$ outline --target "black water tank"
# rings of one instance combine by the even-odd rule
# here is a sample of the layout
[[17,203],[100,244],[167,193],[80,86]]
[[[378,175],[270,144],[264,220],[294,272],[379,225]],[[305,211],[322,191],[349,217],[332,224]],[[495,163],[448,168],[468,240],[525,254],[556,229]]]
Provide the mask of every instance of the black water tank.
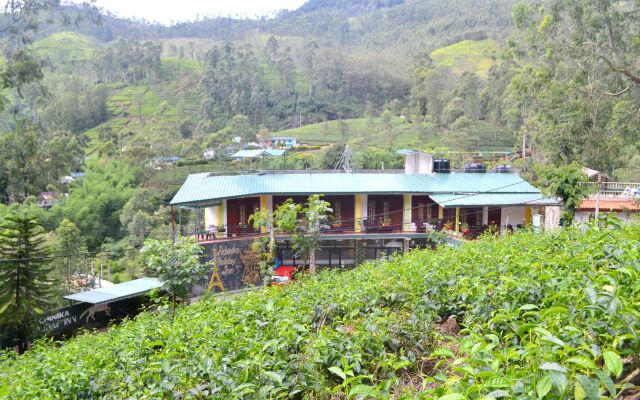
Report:
[[512,166],[510,165],[504,164],[502,165],[496,165],[494,169],[494,172],[499,173],[511,173],[512,171]]
[[449,173],[451,172],[450,161],[451,160],[445,159],[435,159],[434,162],[434,172],[437,173]]
[[486,171],[486,165],[481,163],[465,163],[464,168],[464,172],[467,173],[485,173]]

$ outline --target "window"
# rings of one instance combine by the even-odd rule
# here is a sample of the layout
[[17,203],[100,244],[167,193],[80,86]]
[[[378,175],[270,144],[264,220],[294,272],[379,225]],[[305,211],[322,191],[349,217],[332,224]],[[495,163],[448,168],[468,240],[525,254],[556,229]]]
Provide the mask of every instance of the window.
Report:
[[376,202],[374,201],[369,201],[368,206],[368,217],[371,218],[375,218],[376,216]]
[[383,204],[383,219],[388,219],[390,218],[389,213],[389,201],[384,201]]
[[425,204],[423,203],[419,203],[418,206],[418,220],[424,220],[424,212]]
[[242,224],[246,223],[247,219],[246,206],[241,204],[239,208],[239,220],[240,224]]
[[336,202],[334,205],[334,211],[335,219],[337,220],[341,220],[341,202]]

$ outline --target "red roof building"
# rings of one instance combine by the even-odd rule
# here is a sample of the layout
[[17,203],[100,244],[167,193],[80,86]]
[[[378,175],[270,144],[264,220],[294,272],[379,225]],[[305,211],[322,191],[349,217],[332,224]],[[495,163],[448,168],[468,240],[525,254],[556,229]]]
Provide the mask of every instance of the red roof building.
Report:
[[[601,198],[599,201],[599,210],[603,212],[640,212],[640,198]],[[583,201],[580,206],[575,210],[579,211],[595,211],[597,200],[593,198],[590,198]]]

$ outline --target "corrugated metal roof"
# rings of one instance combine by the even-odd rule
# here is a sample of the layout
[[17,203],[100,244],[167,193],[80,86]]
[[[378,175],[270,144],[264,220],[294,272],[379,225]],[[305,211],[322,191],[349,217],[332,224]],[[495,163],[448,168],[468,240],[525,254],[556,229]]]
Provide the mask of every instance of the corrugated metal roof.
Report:
[[303,195],[320,193],[318,194],[395,193],[455,194],[462,193],[529,193],[542,198],[539,190],[515,174],[474,173],[428,174],[378,173],[272,173],[248,175],[222,176],[215,176],[205,173],[190,175],[170,203],[174,205],[195,205],[229,198],[244,197],[265,194]]
[[[604,212],[609,211],[640,211],[640,199],[599,199],[599,210]],[[576,210],[583,211],[595,211],[597,199],[585,199]]]
[[444,208],[472,206],[476,207],[485,206],[512,206],[535,205],[559,205],[558,201],[554,199],[545,197],[538,193],[470,193],[468,194],[435,194],[430,196],[433,200]]
[[84,292],[78,293],[72,295],[64,296],[66,299],[93,304],[98,304],[107,303],[133,297],[143,294],[153,289],[162,287],[162,283],[156,278],[146,277],[103,288],[95,289]]
[[280,156],[284,154],[286,150],[268,149],[267,150],[261,149],[255,150],[240,150],[235,153],[230,157],[235,158],[253,158],[265,156]]
[[258,157],[263,155],[264,151],[260,149],[256,150],[240,150],[235,153],[230,157],[234,158],[253,158]]

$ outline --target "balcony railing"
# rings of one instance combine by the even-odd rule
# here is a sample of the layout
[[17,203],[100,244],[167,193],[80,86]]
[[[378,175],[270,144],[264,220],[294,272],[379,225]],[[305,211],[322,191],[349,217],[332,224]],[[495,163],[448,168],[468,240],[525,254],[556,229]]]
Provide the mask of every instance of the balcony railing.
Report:
[[587,182],[581,184],[590,188],[590,192],[604,196],[621,197],[633,197],[640,196],[640,183],[624,182]]
[[[346,235],[356,235],[361,236],[387,234],[391,235],[411,235],[425,233],[432,231],[439,231],[467,239],[474,239],[487,231],[496,232],[507,232],[525,228],[519,225],[515,227],[508,225],[500,227],[483,225],[460,230],[458,233],[454,233],[451,224],[443,220],[415,221],[409,224],[384,223],[381,219],[362,219],[360,231],[344,228],[336,224],[332,224],[320,230],[321,236],[333,236],[338,237]],[[267,232],[258,232],[251,226],[246,224],[236,225],[212,226],[208,229],[182,226],[177,230],[176,235],[196,237],[199,242],[208,242],[222,240],[253,238],[267,235]],[[275,236],[284,236],[277,232]]]

